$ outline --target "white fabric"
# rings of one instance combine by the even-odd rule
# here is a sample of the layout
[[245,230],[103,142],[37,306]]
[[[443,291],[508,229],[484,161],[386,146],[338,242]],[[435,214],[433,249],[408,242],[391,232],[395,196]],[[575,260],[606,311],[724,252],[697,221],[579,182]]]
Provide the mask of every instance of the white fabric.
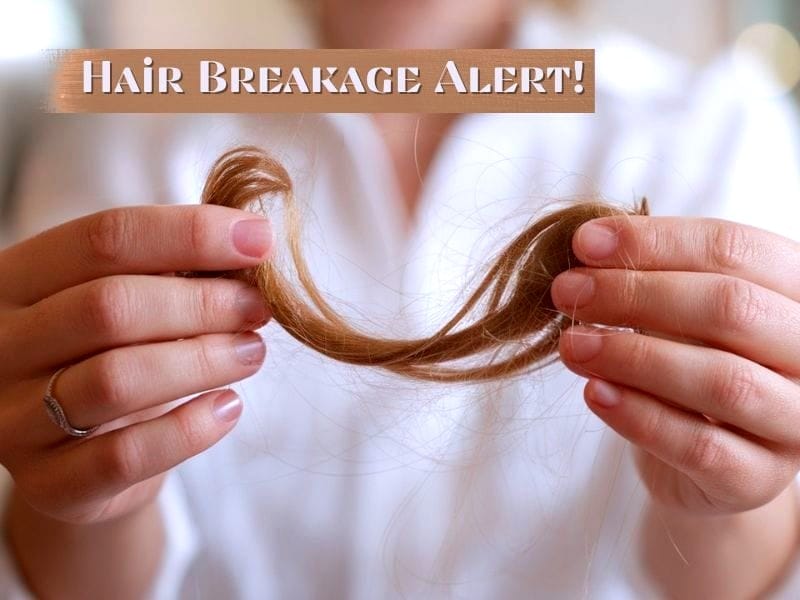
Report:
[[[236,387],[245,399],[245,412],[237,428],[215,448],[177,468],[171,483],[183,492],[163,497],[170,532],[167,557],[154,595],[161,598],[572,598],[615,599],[655,597],[638,566],[637,525],[645,497],[624,442],[585,409],[581,380],[558,365],[522,381],[469,387],[420,385],[333,363],[299,346],[276,325],[263,329],[270,351],[261,372]],[[797,119],[786,100],[749,104],[742,102],[724,60],[699,75],[631,39],[587,39],[540,18],[521,28],[519,45],[531,47],[597,47],[598,86],[596,115],[467,115],[451,130],[423,186],[419,225],[409,234],[403,230],[398,190],[385,149],[369,118],[362,115],[292,116],[97,116],[53,118],[25,169],[17,231],[21,237],[77,215],[116,205],[197,201],[206,170],[223,149],[245,141],[265,146],[285,161],[298,186],[298,198],[308,200],[306,244],[315,278],[363,326],[396,334],[427,333],[449,313],[470,276],[548,199],[598,194],[627,204],[646,194],[655,214],[723,216],[795,236],[800,218],[800,185]],[[6,558],[0,580],[3,598],[23,593]],[[791,581],[784,590],[788,597],[800,594],[800,581]]]

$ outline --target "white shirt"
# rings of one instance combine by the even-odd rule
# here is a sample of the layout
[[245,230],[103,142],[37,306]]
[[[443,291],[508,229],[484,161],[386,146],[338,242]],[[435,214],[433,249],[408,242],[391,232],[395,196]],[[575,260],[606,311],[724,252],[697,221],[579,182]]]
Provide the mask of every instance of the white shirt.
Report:
[[[646,494],[631,463],[628,445],[587,410],[582,399],[582,381],[559,364],[522,379],[485,385],[457,386],[414,383],[319,357],[270,323],[262,332],[270,350],[260,373],[237,386],[246,409],[236,429],[216,446],[173,471],[160,498],[168,529],[167,551],[153,596],[161,598],[609,598],[655,597],[639,563],[637,529]],[[797,117],[786,100],[744,103],[724,59],[699,74],[631,39],[580,37],[547,18],[529,20],[519,32],[519,47],[597,47],[597,113],[593,115],[466,115],[448,134],[422,188],[418,225],[410,234],[404,230],[400,196],[387,152],[370,119],[365,115],[265,116],[53,116],[24,170],[16,230],[21,237],[78,215],[120,204],[196,202],[208,167],[223,150],[243,142],[262,145],[284,161],[296,181],[298,198],[308,203],[305,246],[317,282],[351,318],[371,330],[392,335],[430,332],[448,316],[480,267],[550,199],[596,196],[628,204],[646,194],[655,214],[721,216],[795,236],[800,218],[800,183]],[[26,597],[7,555],[0,565],[2,597]],[[797,597],[800,576],[793,573],[781,593]]]

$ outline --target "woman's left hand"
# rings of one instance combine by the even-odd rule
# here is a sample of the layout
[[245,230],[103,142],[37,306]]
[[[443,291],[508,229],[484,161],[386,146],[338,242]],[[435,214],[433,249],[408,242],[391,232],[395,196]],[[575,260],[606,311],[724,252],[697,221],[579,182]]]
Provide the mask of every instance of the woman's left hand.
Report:
[[636,445],[638,468],[654,500],[666,506],[699,514],[731,514],[765,505],[790,486],[800,466],[800,243],[750,227],[715,219],[637,217],[598,219],[582,226],[572,240],[575,254],[586,266],[558,275],[551,289],[557,308],[579,322],[626,327],[634,332],[575,325],[561,336],[560,353],[565,364],[575,372],[590,379],[584,391],[588,406],[613,429]]

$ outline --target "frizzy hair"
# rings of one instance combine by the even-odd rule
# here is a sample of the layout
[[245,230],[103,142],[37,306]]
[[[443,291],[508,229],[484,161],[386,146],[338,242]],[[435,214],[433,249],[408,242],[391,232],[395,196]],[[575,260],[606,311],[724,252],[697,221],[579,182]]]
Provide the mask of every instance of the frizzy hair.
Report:
[[286,240],[294,276],[291,280],[270,260],[254,268],[224,273],[227,277],[243,280],[259,289],[275,320],[294,338],[327,357],[350,364],[378,367],[408,378],[440,382],[468,382],[498,379],[541,368],[554,361],[560,332],[571,323],[569,317],[558,312],[550,298],[551,283],[556,275],[580,264],[572,250],[572,237],[581,224],[599,217],[649,213],[645,199],[629,212],[600,201],[574,202],[538,217],[502,249],[464,303],[446,323],[430,336],[412,339],[388,339],[374,336],[351,325],[326,300],[314,282],[301,247],[301,218],[294,198],[292,180],[282,164],[263,150],[253,146],[242,146],[224,153],[211,168],[202,193],[203,203],[253,210],[257,204],[266,213],[266,200],[280,198],[283,203],[283,229],[280,234]]

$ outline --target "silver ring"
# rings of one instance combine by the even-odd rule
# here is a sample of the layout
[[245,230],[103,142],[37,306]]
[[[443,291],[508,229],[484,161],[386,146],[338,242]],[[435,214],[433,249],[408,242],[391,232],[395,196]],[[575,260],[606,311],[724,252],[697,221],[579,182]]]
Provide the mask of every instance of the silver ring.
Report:
[[67,367],[63,367],[55,372],[50,379],[43,399],[49,418],[61,429],[70,436],[80,438],[88,436],[95,432],[100,426],[95,426],[88,429],[79,429],[72,426],[69,422],[62,408],[59,403],[53,395],[53,388],[58,377],[65,371]]

